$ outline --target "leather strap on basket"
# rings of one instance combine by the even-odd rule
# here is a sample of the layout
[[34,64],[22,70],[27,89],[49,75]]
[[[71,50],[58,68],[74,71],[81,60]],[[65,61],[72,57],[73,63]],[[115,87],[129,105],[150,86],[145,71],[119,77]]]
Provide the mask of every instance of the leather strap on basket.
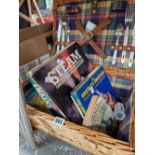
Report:
[[84,34],[83,37],[83,39],[78,42],[80,46],[82,46],[87,43],[90,44],[90,45],[97,53],[102,59],[106,59],[104,58],[106,57],[104,53],[99,47],[92,39],[92,37],[96,34],[102,29],[105,27],[106,27],[110,24],[111,20],[111,19],[108,18],[104,20],[90,32],[87,33],[83,27],[79,19],[78,21],[77,19],[76,24],[76,28],[81,31],[82,34]]

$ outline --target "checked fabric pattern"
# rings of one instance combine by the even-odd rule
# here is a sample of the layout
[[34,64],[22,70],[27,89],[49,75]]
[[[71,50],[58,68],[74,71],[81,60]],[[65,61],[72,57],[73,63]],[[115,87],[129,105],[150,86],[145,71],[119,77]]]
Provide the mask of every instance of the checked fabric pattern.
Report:
[[[125,30],[125,10],[113,12],[112,9],[113,3],[117,1],[118,0],[98,0],[97,2],[97,6],[96,13],[92,14],[92,2],[95,0],[86,0],[79,3],[75,3],[74,2],[73,7],[78,6],[80,11],[78,12],[80,13],[72,14],[66,14],[66,18],[68,22],[71,29],[70,39],[71,43],[73,41],[79,41],[82,37],[82,33],[78,30],[76,30],[75,23],[77,19],[81,19],[80,20],[84,28],[88,21],[90,21],[97,25],[106,18],[109,17],[112,19],[111,24],[107,27],[105,28],[92,38],[95,42],[103,51],[106,55],[106,59],[103,60],[102,58],[98,57],[98,56],[94,50],[92,49],[90,45],[86,45],[82,48],[90,62],[96,65],[103,65],[108,75],[112,85],[115,90],[116,94],[120,97],[120,101],[126,104],[126,120],[122,123],[121,133],[123,133],[126,141],[128,139],[130,120],[130,115],[132,107],[133,100],[131,96],[133,90],[134,80],[134,76],[135,62],[133,62],[133,66],[129,69],[128,66],[129,56],[130,52],[127,52],[126,56],[126,60],[122,67],[121,62],[122,51],[118,51],[117,58],[115,65],[112,65],[112,60],[114,52],[115,51],[110,49],[115,44],[116,40],[115,31],[116,33],[116,28],[118,24],[122,24]],[[128,42],[128,45],[131,45],[132,41],[132,36],[134,25],[134,18],[133,21],[130,26]],[[58,22],[64,10],[63,11],[64,6],[58,6],[57,11],[57,24],[56,24],[58,27]],[[122,72],[121,68],[125,70],[123,74],[127,74],[127,76],[120,76],[118,71]],[[120,39],[120,44],[118,45],[122,46],[124,38],[124,34],[123,34]],[[135,5],[134,4],[130,4],[134,12]],[[131,70],[127,73],[126,69],[127,69]],[[126,0],[122,0],[126,2],[128,1]],[[65,4],[66,8],[68,4]],[[124,123],[126,124],[124,126],[123,123]],[[109,70],[110,67],[110,72]]]
[[[76,14],[66,14],[66,18],[68,22],[71,29],[70,40],[71,41],[77,41],[81,39],[82,35],[79,30],[76,30],[75,23],[77,19],[80,19],[84,27],[89,20],[97,25],[105,18],[110,17],[111,17],[112,21],[110,25],[106,28],[101,31],[96,35],[92,38],[100,48],[105,52],[106,56],[107,56],[105,60],[99,57],[98,56],[94,50],[92,49],[90,45],[86,45],[83,47],[83,51],[84,51],[86,55],[93,64],[107,66],[120,67],[124,68],[128,68],[128,64],[129,52],[127,52],[126,59],[126,60],[122,67],[120,62],[122,53],[122,51],[118,51],[117,58],[117,60],[115,66],[112,65],[112,59],[114,52],[115,51],[111,50],[111,46],[115,45],[116,38],[115,34],[116,28],[118,24],[123,24],[121,25],[125,26],[125,9],[122,11],[116,12],[112,12],[112,8],[113,4],[116,1],[108,0],[98,0],[97,3],[97,8],[96,13],[92,14],[92,0],[88,0],[90,1],[86,1],[74,4],[73,7],[74,9],[74,5],[79,7],[80,8],[80,12]],[[114,88],[118,96],[122,97],[120,98],[125,98],[129,90],[130,91],[132,87],[133,80],[126,78],[126,79],[115,76],[110,76],[109,74],[109,77]],[[60,18],[64,10],[64,6],[59,6],[57,9],[57,25]],[[130,28],[128,41],[129,45],[131,44],[132,40],[132,30],[134,26],[134,20],[133,23]],[[123,35],[120,39],[120,45],[123,45],[123,41],[124,37]],[[135,67],[135,63],[133,63],[132,67],[133,71]],[[134,11],[134,4],[131,4],[133,8]],[[66,8],[68,4],[66,4]]]

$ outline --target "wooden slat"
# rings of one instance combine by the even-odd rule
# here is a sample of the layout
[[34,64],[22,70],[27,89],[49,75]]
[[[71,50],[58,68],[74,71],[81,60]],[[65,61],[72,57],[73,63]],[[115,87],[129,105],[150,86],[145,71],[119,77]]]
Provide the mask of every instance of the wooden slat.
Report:
[[[30,18],[31,20],[32,18],[32,13],[31,0],[27,0],[28,13]],[[32,25],[31,22],[30,25]]]
[[42,23],[46,23],[45,22],[43,18],[37,3],[36,0],[32,0],[38,14],[40,18]]
[[20,12],[19,11],[19,16],[29,22],[35,25],[38,25],[38,23],[32,20],[32,19]]
[[58,126],[52,123],[55,117],[31,107],[32,106],[27,105],[27,109],[32,126],[52,136],[56,137],[81,149],[82,150],[98,155],[102,154],[103,155],[111,155],[109,154],[118,155],[134,155],[134,152],[132,148],[130,148],[129,143],[123,142],[119,140],[114,139],[106,135],[89,129],[82,126],[77,125],[68,121],[65,121],[65,124],[62,126]]
[[19,65],[22,65],[27,63],[33,60],[50,52],[47,45],[46,38],[47,37],[52,36],[52,31],[48,31],[50,32],[47,32],[32,38],[24,41],[19,44]]
[[32,38],[36,36],[41,35],[41,34],[52,30],[52,23],[47,23],[45,24],[41,24],[36,26],[24,28],[22,29],[20,29],[19,34],[19,42],[21,42]]
[[19,3],[19,10],[23,4],[25,1],[26,0],[20,0]]

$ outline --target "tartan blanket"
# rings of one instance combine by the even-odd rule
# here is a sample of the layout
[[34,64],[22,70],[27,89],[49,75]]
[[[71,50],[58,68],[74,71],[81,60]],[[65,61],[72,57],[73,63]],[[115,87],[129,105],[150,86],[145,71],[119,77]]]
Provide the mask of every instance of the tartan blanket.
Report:
[[[108,17],[110,17],[112,20],[111,24],[107,27],[102,30],[96,35],[92,38],[100,48],[104,51],[106,55],[106,59],[104,60],[98,56],[94,50],[92,49],[90,45],[84,45],[83,50],[90,61],[92,63],[98,65],[108,66],[112,66],[112,59],[114,52],[115,51],[111,50],[111,46],[115,45],[116,39],[115,33],[117,25],[121,23],[124,27],[125,25],[125,9],[121,11],[115,12],[112,11],[112,7],[115,1],[111,0],[98,0],[97,2],[97,6],[96,13],[92,14],[92,0],[87,1],[74,4],[80,8],[80,12],[76,14],[66,14],[66,17],[70,27],[71,28],[70,41],[77,41],[81,39],[82,35],[79,30],[76,30],[76,28],[75,23],[77,19],[80,19],[84,27],[88,21],[90,21],[97,25],[104,19]],[[109,77],[114,88],[117,93],[117,95],[123,98],[127,95],[128,91],[130,91],[132,87],[133,79],[132,80],[127,78],[126,79],[122,78],[119,78],[115,76],[110,76],[109,74]],[[121,61],[122,51],[118,51],[116,63],[114,66],[118,68],[128,68],[128,65],[130,51],[126,53],[126,60],[122,67],[121,65]],[[64,6],[60,5],[57,9],[57,24],[56,24],[58,27],[58,22],[64,10]],[[131,45],[132,39],[132,32],[134,25],[134,19],[130,27],[128,42],[130,46]],[[124,37],[122,36],[120,39],[120,46],[123,45],[123,41]],[[133,62],[132,69],[136,68],[135,67],[135,62]],[[134,11],[134,4],[130,4],[133,9]],[[68,5],[70,4],[66,4],[66,8]]]
[[[115,45],[116,40],[116,36],[115,34],[117,25],[121,23],[124,27],[125,30],[125,9],[121,11],[112,11],[112,7],[115,1],[113,0],[98,0],[97,2],[97,6],[96,13],[92,14],[92,0],[87,0],[84,2],[76,3],[76,4],[80,9],[79,13],[75,14],[66,14],[66,17],[70,27],[71,28],[70,41],[79,41],[82,37],[82,35],[80,31],[76,29],[75,23],[77,19],[81,19],[80,20],[84,28],[88,21],[90,21],[97,25],[101,22],[106,18],[110,17],[112,20],[109,26],[100,31],[97,35],[93,36],[93,39],[95,42],[102,50],[106,55],[106,57],[104,60],[98,56],[91,46],[87,44],[87,45],[83,46],[83,50],[88,58],[92,64],[97,65],[102,65],[104,66],[113,87],[118,97],[120,97],[120,101],[126,104],[126,120],[123,122],[128,125],[121,125],[125,127],[121,127],[122,133],[126,132],[125,135],[125,139],[127,139],[129,131],[130,117],[131,108],[133,100],[132,100],[131,96],[130,96],[133,89],[134,79],[135,60],[132,66],[130,69],[128,68],[129,56],[130,52],[126,52],[126,58],[125,62],[122,67],[121,62],[122,51],[118,51],[117,58],[115,65],[112,65],[112,60],[114,52],[115,51],[110,48]],[[57,16],[56,20],[57,24],[57,30],[58,28],[58,23],[61,16],[64,10],[64,6],[60,5],[57,9]],[[128,42],[128,46],[132,44],[132,36],[134,25],[134,18],[133,21],[130,26]],[[128,72],[128,76],[119,76],[117,70],[121,70],[122,68],[125,69],[124,74]],[[120,41],[119,45],[122,46],[124,38],[124,33],[120,39]],[[112,67],[112,71],[117,73],[114,74],[106,68],[107,66]],[[131,6],[134,12],[135,5],[136,4],[126,4]],[[128,69],[133,71],[129,73]],[[126,2],[128,1],[126,0],[122,0]],[[66,6],[70,4],[65,4]],[[126,129],[124,128],[127,127]],[[124,132],[122,131],[125,130]]]

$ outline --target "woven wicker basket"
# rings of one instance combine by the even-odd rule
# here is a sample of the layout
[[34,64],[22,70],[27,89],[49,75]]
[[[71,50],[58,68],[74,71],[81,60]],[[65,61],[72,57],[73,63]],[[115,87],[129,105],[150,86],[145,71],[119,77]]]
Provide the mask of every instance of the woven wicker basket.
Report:
[[114,139],[107,135],[91,130],[87,128],[68,121],[65,121],[64,125],[62,126],[58,126],[51,122],[53,121],[55,117],[40,111],[31,107],[32,106],[27,106],[27,109],[32,126],[50,135],[58,138],[85,151],[86,151],[95,155],[134,155],[134,149],[130,143],[129,143]]
[[[102,133],[97,132],[87,128],[68,121],[65,121],[64,125],[60,126],[58,126],[52,123],[55,117],[31,107],[31,106],[27,105],[27,109],[29,116],[31,122],[33,127],[38,129],[50,135],[58,138],[62,140],[83,150],[96,155],[134,155],[135,153],[135,145],[134,126],[135,128],[134,122],[135,118],[134,117],[134,108],[133,108],[131,121],[130,124],[130,141],[129,143],[119,140],[114,139],[107,135]],[[53,34],[55,34],[56,30],[56,16],[57,6],[63,4],[73,2],[82,2],[82,0],[54,0],[53,13],[54,18],[53,27]],[[52,36],[55,37],[55,35]]]

